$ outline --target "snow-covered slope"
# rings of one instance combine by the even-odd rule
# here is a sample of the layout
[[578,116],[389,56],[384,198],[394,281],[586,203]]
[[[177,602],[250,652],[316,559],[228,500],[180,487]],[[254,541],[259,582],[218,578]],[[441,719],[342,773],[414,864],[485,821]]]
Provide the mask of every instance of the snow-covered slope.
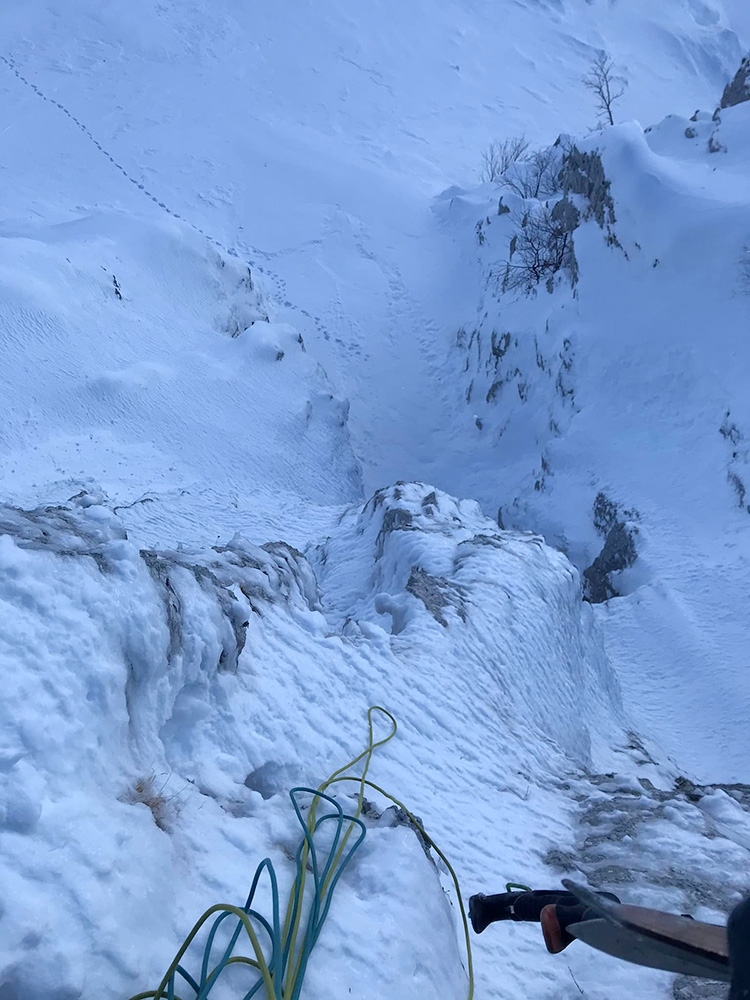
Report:
[[672,0],[665,4],[567,0],[534,3],[379,0],[354,13],[340,0],[296,4],[294,16],[284,17],[273,4],[209,3],[120,4],[86,0],[67,3],[64,13],[54,4],[35,0],[0,12],[4,52],[3,102],[10,127],[3,135],[4,161],[14,181],[0,193],[9,215],[30,211],[47,222],[76,217],[77,206],[122,205],[129,211],[159,210],[158,203],[237,251],[266,275],[267,290],[280,308],[277,318],[295,325],[352,404],[355,444],[369,491],[400,478],[434,481],[449,473],[458,456],[441,431],[435,399],[435,349],[440,355],[447,321],[460,321],[462,306],[452,287],[458,263],[453,242],[440,235],[426,199],[453,184],[473,181],[488,141],[524,130],[536,143],[594,123],[593,103],[580,81],[597,51],[607,49],[630,82],[620,113],[646,122],[708,106],[734,70],[750,38],[738,38],[730,15],[715,0]]
[[[509,220],[497,214],[499,189],[474,186],[487,142],[523,132],[536,144],[592,126],[595,110],[580,77],[605,49],[630,83],[618,116],[648,122],[713,106],[750,42],[745,6],[708,0],[616,3],[593,0],[323,4],[162,3],[29,0],[0,10],[0,167],[0,416],[0,664],[0,995],[7,1000],[67,1000],[100,992],[123,997],[155,985],[198,914],[220,900],[242,903],[257,862],[271,856],[287,888],[299,832],[286,792],[297,782],[316,784],[363,746],[367,705],[381,702],[399,717],[400,735],[373,761],[373,778],[408,803],[455,865],[466,893],[500,888],[507,878],[552,885],[567,871],[638,901],[719,919],[747,887],[748,799],[745,772],[747,682],[741,614],[747,562],[745,514],[735,506],[750,419],[742,392],[745,354],[734,352],[747,308],[735,263],[747,231],[746,109],[734,108],[716,122],[670,118],[646,135],[633,123],[576,141],[581,151],[600,150],[614,205],[613,248],[595,220],[576,229],[577,297],[564,284],[531,300],[487,295],[486,273],[506,250]],[[375,795],[364,849],[340,884],[302,996],[463,998],[468,988],[454,893],[444,870],[430,863],[413,831]],[[564,963],[542,953],[537,929],[512,926],[476,939],[477,995],[690,995],[686,984],[574,948]],[[601,527],[637,532],[638,561],[617,587],[630,596],[593,608],[580,600],[580,573],[601,549],[590,514],[598,493]]]
[[275,533],[283,509],[342,503],[361,494],[361,477],[346,434],[347,403],[332,394],[330,383],[295,328],[274,321],[274,308],[248,266],[218,251],[177,222],[136,220],[124,212],[87,210],[71,221],[46,225],[8,221],[0,226],[0,311],[7,386],[1,401],[4,454],[2,482],[5,498],[29,502],[65,499],[93,481],[125,506],[136,503],[130,516],[147,520],[152,535],[160,540],[213,542],[221,533],[233,532],[249,507],[258,530]]
[[[587,574],[587,588],[594,602],[616,593],[630,596],[602,607],[600,616],[632,708],[650,731],[659,731],[667,751],[705,778],[744,779],[750,738],[750,679],[747,662],[745,597],[749,583],[750,525],[748,498],[748,288],[743,259],[750,232],[750,103],[742,103],[717,115],[671,116],[645,132],[633,122],[575,141],[567,137],[554,151],[557,190],[545,201],[521,198],[504,184],[442,199],[440,211],[448,226],[458,216],[468,254],[480,258],[478,310],[458,332],[454,382],[464,425],[475,424],[475,468],[467,492],[500,509],[507,526],[536,526]],[[526,247],[536,242],[545,202],[583,213],[572,225],[570,261],[550,280],[552,264],[539,281],[522,263]]]
[[[750,840],[746,813],[726,790],[669,785],[669,772],[655,765],[636,734],[624,731],[618,689],[569,562],[534,536],[501,531],[477,509],[424,486],[406,485],[379,492],[367,505],[348,510],[328,540],[305,556],[282,542],[259,547],[238,537],[213,549],[140,549],[99,495],[84,494],[65,505],[0,511],[4,695],[2,702],[0,872],[3,888],[2,983],[8,997],[70,997],[105,991],[123,997],[157,982],[169,958],[201,911],[217,901],[241,901],[257,860],[272,858],[284,889],[291,881],[299,832],[286,793],[295,784],[314,784],[360,749],[368,703],[395,707],[401,724],[398,739],[376,757],[371,775],[418,812],[430,834],[454,862],[465,887],[497,884],[519,873],[538,885],[572,870],[611,887],[627,881],[628,898],[685,908],[715,919],[745,887],[742,866]],[[444,870],[431,865],[412,829],[385,820],[369,822],[365,847],[341,883],[307,980],[305,996],[412,997],[463,997],[466,991],[465,962],[458,944],[457,900]],[[543,996],[561,974],[552,957],[541,954],[537,930],[513,928],[485,941],[477,960],[477,996],[489,995],[498,976]],[[670,977],[604,961],[611,996],[668,983]],[[579,950],[568,965],[595,993],[603,959]]]
[[[541,852],[559,842],[548,822],[568,825],[548,781],[551,773],[579,773],[591,763],[592,717],[616,732],[620,698],[608,662],[590,630],[591,612],[580,604],[577,578],[564,558],[533,536],[502,533],[470,503],[459,504],[425,486],[383,490],[366,507],[347,512],[335,533],[307,559],[286,544],[258,547],[238,538],[211,551],[139,549],[100,497],[85,494],[65,506],[2,511],[2,757],[3,824],[0,834],[4,899],[2,947],[4,988],[8,996],[59,997],[104,992],[125,996],[158,981],[180,938],[208,904],[245,895],[254,863],[269,854],[286,886],[299,833],[286,793],[295,784],[315,784],[360,749],[368,704],[393,705],[402,724],[398,742],[374,762],[375,779],[412,805],[469,886],[514,868],[542,877]],[[456,933],[455,896],[444,897],[435,871],[409,828],[373,828],[353,871],[341,884],[306,996],[323,996],[329,977],[360,997],[425,995],[461,997],[466,985]],[[523,832],[529,822],[540,823],[533,844]],[[393,928],[398,928],[399,950],[393,958]]]

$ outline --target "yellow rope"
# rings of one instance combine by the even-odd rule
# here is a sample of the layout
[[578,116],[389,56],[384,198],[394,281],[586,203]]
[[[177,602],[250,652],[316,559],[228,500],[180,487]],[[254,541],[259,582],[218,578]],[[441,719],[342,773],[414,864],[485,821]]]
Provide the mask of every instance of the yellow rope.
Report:
[[[363,808],[366,788],[371,788],[401,809],[427,844],[443,861],[453,880],[463,924],[467,957],[468,987],[467,1000],[474,1000],[474,974],[470,935],[458,878],[450,862],[426,831],[421,822],[401,801],[367,778],[373,752],[394,738],[398,728],[394,716],[381,706],[371,706],[368,711],[368,741],[364,750],[345,765],[337,770],[317,788],[322,795],[333,784],[352,780],[359,784],[356,809],[341,840],[320,891],[319,902],[324,902],[334,875]],[[270,970],[251,920],[244,910],[229,904],[217,904],[208,909],[199,919],[180,948],[156,991],[143,992],[133,996],[129,1000],[162,1000],[182,958],[206,921],[217,912],[232,913],[241,922],[251,942],[256,959],[240,956],[231,957],[225,964],[249,964],[260,972],[269,1000],[275,996],[274,975]],[[320,799],[314,798],[305,821],[307,837],[300,852],[297,889],[290,893],[280,941],[285,941],[291,928],[289,955],[290,959],[281,996],[287,1000],[298,992],[298,980],[304,964],[304,944],[295,955],[302,914],[302,907],[311,840],[315,829]],[[391,731],[380,740],[375,739],[373,716],[376,711],[385,715],[391,723]],[[353,775],[345,773],[364,760],[362,775]],[[181,1000],[175,992],[173,1000]]]
[[[434,849],[445,865],[449,872],[455,887],[464,930],[469,986],[467,1000],[473,1000],[474,992],[474,982],[473,959],[469,927],[457,874],[447,858],[427,832],[421,822],[403,803],[379,786],[368,780],[363,780],[363,784],[378,792],[402,810],[424,839],[430,848]],[[328,783],[350,780],[358,781],[362,779],[353,776],[343,776],[334,779]]]

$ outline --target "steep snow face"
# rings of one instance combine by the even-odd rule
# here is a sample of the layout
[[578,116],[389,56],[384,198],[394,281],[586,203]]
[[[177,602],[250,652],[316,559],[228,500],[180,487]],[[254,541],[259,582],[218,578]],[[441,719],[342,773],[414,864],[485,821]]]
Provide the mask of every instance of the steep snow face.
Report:
[[237,252],[264,278],[278,309],[276,319],[296,326],[353,407],[351,428],[369,492],[398,478],[428,480],[456,493],[450,474],[461,454],[444,431],[435,369],[446,327],[459,325],[468,303],[455,288],[459,264],[453,243],[436,226],[425,198],[455,183],[472,184],[488,141],[525,131],[534,142],[549,141],[561,131],[579,132],[595,122],[593,102],[580,81],[594,56],[605,48],[631,83],[618,113],[648,122],[676,109],[688,114],[721,91],[744,51],[730,15],[714,0],[672,0],[668,3],[561,0],[483,2],[378,0],[355,12],[342,0],[296,4],[293,17],[270,5],[220,2],[103,4],[98,0],[70,0],[62,11],[45,0],[20,5],[6,5],[1,13],[4,109],[11,127],[3,134],[3,161],[14,180],[0,194],[7,215],[53,222],[76,217],[76,206],[124,206],[129,211],[170,211]]
[[[475,318],[458,330],[455,373],[463,368],[464,424],[475,423],[476,450],[494,458],[498,472],[491,479],[479,457],[470,492],[500,509],[505,525],[534,526],[566,551],[588,578],[593,601],[615,594],[631,595],[600,611],[631,705],[663,735],[666,749],[705,777],[742,778],[750,732],[750,679],[747,673],[745,596],[750,552],[748,369],[746,247],[750,230],[748,159],[750,104],[744,103],[712,115],[672,116],[646,133],[636,124],[618,126],[576,142],[565,138],[553,152],[552,188],[545,203],[520,196],[503,184],[439,203],[442,218],[474,216],[473,240],[484,284]],[[540,229],[546,211],[569,240],[567,259],[554,260],[554,244]],[[530,251],[540,249],[548,268],[540,268]]]
[[[554,773],[582,774],[592,762],[590,743],[602,725],[616,742],[621,716],[616,682],[591,629],[570,565],[536,537],[500,531],[471,505],[414,484],[379,493],[366,507],[349,510],[328,540],[305,556],[281,542],[259,547],[241,539],[207,550],[138,549],[101,496],[85,494],[68,504],[32,510],[0,509],[0,654],[4,684],[0,721],[0,871],[4,900],[0,979],[8,996],[63,998],[105,991],[123,997],[158,981],[172,953],[202,911],[220,899],[241,902],[256,862],[270,855],[288,888],[299,833],[286,793],[296,783],[315,785],[359,750],[369,703],[393,706],[403,724],[397,741],[375,759],[373,777],[415,809],[469,887],[516,868],[542,878],[542,853],[568,837],[569,810],[552,783]],[[311,974],[307,996],[345,995],[411,997],[418,981],[422,997],[462,997],[467,986],[456,936],[456,902],[410,829],[373,823],[364,849],[342,883]],[[526,833],[528,822],[539,825],[533,845]]]
[[746,48],[750,45],[750,11],[745,3],[741,0],[723,0],[723,5],[724,14],[732,28],[738,35]]
[[[714,122],[669,120],[647,137],[632,124],[578,144],[587,164],[601,147],[602,173],[593,187],[613,198],[576,228],[564,268],[579,277],[577,300],[563,285],[516,304],[492,338],[491,296],[470,333],[487,270],[505,243],[495,189],[469,192],[488,141],[525,131],[535,143],[593,123],[593,106],[580,78],[603,48],[630,82],[620,113],[647,121],[713,104],[749,44],[742,9],[705,0],[393,3],[271,5],[69,1],[64,6],[33,0],[0,11],[3,113],[0,247],[1,393],[0,651],[5,689],[0,708],[0,995],[9,1000],[68,1000],[95,992],[123,996],[155,984],[198,914],[219,899],[242,903],[255,863],[271,856],[288,888],[299,832],[285,794],[296,782],[314,785],[360,749],[366,706],[380,701],[399,715],[401,734],[377,759],[372,777],[408,802],[453,862],[467,891],[500,888],[507,877],[552,884],[571,871],[631,899],[718,920],[745,888],[748,787],[726,783],[744,740],[739,629],[730,648],[745,548],[721,549],[715,511],[735,526],[747,430],[734,374],[673,335],[662,367],[626,363],[663,333],[655,318],[636,342],[625,311],[666,274],[670,306],[687,326],[727,302],[729,253],[745,225],[742,107]],[[306,983],[307,997],[463,998],[467,984],[450,885],[407,826],[374,815],[388,805],[377,798],[364,850],[342,883]],[[480,939],[477,994],[560,995],[561,963],[541,952],[537,929],[512,927]],[[671,990],[671,978],[576,951],[568,968],[589,995],[619,998]],[[606,549],[587,585],[633,592],[602,611],[581,603],[578,576],[564,555],[525,530],[506,530],[445,490],[501,511],[509,526],[542,528],[582,569]],[[714,456],[679,405],[705,372],[727,381],[696,409],[727,452]],[[674,693],[697,690],[706,675],[690,627],[704,635],[710,618],[725,669],[700,688],[702,719]],[[695,485],[677,456],[659,456],[647,435],[664,420],[672,450],[691,447],[707,489]],[[634,399],[636,439],[610,455],[622,394]],[[636,545],[639,559],[618,580],[610,565]],[[663,512],[687,497],[694,520],[671,520]],[[588,193],[572,180],[568,203],[584,215]],[[477,223],[489,216],[482,263],[477,268]],[[601,358],[594,334],[613,329]],[[666,764],[655,730],[679,762]],[[732,360],[720,331],[716,359]],[[716,237],[719,259],[698,252]],[[625,709],[611,662],[622,668]],[[694,292],[707,275],[719,291]]]
[[[286,793],[295,784],[314,785],[361,749],[367,705],[385,703],[399,715],[400,733],[375,759],[369,776],[411,807],[454,864],[465,890],[498,886],[521,873],[534,884],[556,884],[564,872],[619,891],[632,901],[690,911],[718,921],[745,887],[743,866],[750,839],[747,786],[700,787],[657,764],[636,732],[626,731],[618,690],[568,562],[533,535],[501,531],[475,507],[419,484],[401,484],[346,512],[326,540],[304,554],[282,543],[255,545],[239,537],[214,548],[138,548],[102,495],[83,494],[67,504],[34,509],[0,508],[0,665],[5,682],[0,717],[0,872],[5,907],[0,917],[0,981],[7,997],[61,1000],[103,991],[122,997],[153,986],[200,913],[219,901],[242,903],[255,865],[266,856],[275,863],[283,898],[292,880],[300,833]],[[365,843],[341,881],[305,981],[305,997],[380,997],[456,998],[468,995],[453,884],[379,794],[371,792]],[[542,949],[538,928],[511,927],[484,936],[475,948],[477,996],[490,996],[500,981],[539,998],[560,990],[560,964]],[[608,995],[625,998],[638,989],[665,992],[672,978],[572,948],[566,966],[595,995],[605,967]],[[196,974],[201,942],[182,964]]]

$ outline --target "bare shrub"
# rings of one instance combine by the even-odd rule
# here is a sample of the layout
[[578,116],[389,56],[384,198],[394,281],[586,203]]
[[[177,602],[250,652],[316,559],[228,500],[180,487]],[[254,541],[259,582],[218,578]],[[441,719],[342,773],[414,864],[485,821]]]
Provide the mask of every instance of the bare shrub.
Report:
[[484,183],[497,181],[527,152],[529,144],[522,134],[521,136],[491,143],[482,155],[482,168],[480,172],[480,180]]
[[603,52],[592,61],[589,71],[583,78],[584,86],[594,93],[598,117],[614,126],[614,121],[612,109],[614,102],[623,96],[627,85],[625,80],[615,74],[612,59],[604,52]]
[[740,476],[734,470],[728,470],[727,479],[734,489],[737,499],[738,506],[743,507],[745,506],[746,493],[746,487]]
[[177,813],[179,807],[174,801],[180,793],[164,794],[172,774],[158,775],[152,772],[137,780],[131,791],[123,797],[123,801],[143,804],[149,807],[157,827],[167,832],[171,821]]
[[534,292],[539,283],[546,279],[550,289],[552,277],[564,267],[570,271],[572,281],[577,277],[572,232],[575,227],[570,225],[570,220],[547,205],[542,205],[516,218],[516,231],[510,241],[508,258],[502,270],[501,287],[503,291],[520,290],[527,294]]
[[559,171],[559,157],[557,151],[552,148],[536,151],[526,160],[515,163],[503,178],[504,183],[515,193],[524,198],[544,198],[555,194],[559,189],[558,175]]

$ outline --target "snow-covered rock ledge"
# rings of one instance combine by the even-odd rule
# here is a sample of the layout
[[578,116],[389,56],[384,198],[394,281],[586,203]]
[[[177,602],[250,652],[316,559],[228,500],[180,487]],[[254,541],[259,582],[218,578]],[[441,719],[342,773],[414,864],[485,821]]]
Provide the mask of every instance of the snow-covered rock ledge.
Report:
[[[0,652],[4,688],[0,709],[0,875],[4,888],[0,980],[13,996],[70,998],[101,991],[126,996],[156,980],[197,915],[219,898],[238,901],[258,860],[270,854],[286,878],[298,833],[285,793],[295,782],[317,783],[361,746],[366,705],[381,702],[398,715],[402,733],[377,762],[377,778],[415,807],[470,887],[505,869],[543,871],[542,855],[552,844],[543,832],[534,848],[517,835],[517,807],[530,819],[547,814],[558,791],[528,793],[546,775],[593,762],[586,718],[616,719],[619,698],[573,568],[536,536],[500,531],[479,509],[420,484],[400,484],[343,513],[335,533],[303,554],[281,542],[259,546],[238,538],[204,551],[141,549],[103,497],[84,493],[65,504],[29,510],[0,507]],[[424,965],[423,997],[462,997],[465,981],[455,930],[456,912],[411,830],[378,826],[341,887],[315,973],[367,978],[372,953],[370,908],[413,929],[402,959],[380,957],[378,990],[358,987],[357,996],[402,996],[404,962]],[[342,957],[336,935],[348,934],[352,950]]]

